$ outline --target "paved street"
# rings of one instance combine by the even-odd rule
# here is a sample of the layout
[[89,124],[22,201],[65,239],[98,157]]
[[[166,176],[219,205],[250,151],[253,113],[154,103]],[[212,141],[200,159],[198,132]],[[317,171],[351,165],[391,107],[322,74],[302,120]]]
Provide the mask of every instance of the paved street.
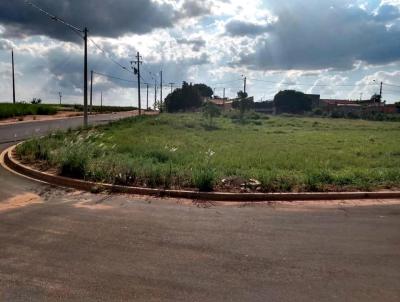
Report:
[[[201,203],[179,200],[169,200],[121,195],[97,195],[40,184],[15,175],[0,167],[0,301],[364,301],[400,301],[400,201],[373,201],[241,204]],[[66,128],[80,124],[80,119],[0,127],[0,142],[6,142],[42,134],[55,127]],[[10,144],[2,143],[1,150]],[[104,122],[107,117],[97,118]]]

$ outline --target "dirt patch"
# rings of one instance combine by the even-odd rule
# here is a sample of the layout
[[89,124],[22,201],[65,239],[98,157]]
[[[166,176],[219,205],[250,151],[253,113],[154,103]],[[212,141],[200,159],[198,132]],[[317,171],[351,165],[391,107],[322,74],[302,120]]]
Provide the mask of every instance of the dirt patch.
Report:
[[245,203],[231,203],[227,202],[219,203],[225,206],[254,207],[269,207],[273,208],[277,210],[288,211],[317,211],[323,209],[338,209],[358,207],[385,206],[400,205],[400,199],[389,199],[385,200],[375,199],[366,199],[364,200],[331,200],[323,201],[325,200],[317,201],[294,201],[290,202],[284,201],[254,202],[254,203],[249,202]]
[[43,203],[43,202],[39,195],[38,195],[31,193],[24,193],[8,199],[3,202],[0,203],[0,212],[9,211],[15,209],[29,206],[35,204],[39,204]]

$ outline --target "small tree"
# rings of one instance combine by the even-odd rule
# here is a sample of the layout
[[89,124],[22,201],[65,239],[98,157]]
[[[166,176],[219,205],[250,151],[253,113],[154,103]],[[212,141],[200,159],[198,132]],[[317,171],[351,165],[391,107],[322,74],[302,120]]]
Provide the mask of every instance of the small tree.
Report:
[[374,94],[371,98],[370,100],[374,102],[379,103],[382,101],[381,95],[379,94]]
[[[248,97],[244,98],[243,99],[234,101],[232,105],[233,108],[239,110],[240,114],[240,119],[243,120],[246,112],[251,110],[255,107],[254,102],[251,98],[246,98]],[[248,94],[244,94],[242,95],[246,95]],[[238,94],[239,96],[239,93]]]
[[248,93],[247,92],[239,91],[237,94],[238,98],[243,99],[247,98],[248,97]]
[[33,98],[31,102],[31,104],[41,104],[42,102],[43,101],[39,98]]
[[192,86],[197,89],[202,97],[211,98],[214,93],[211,87],[208,86],[204,84],[196,84]]
[[183,82],[182,88],[176,89],[170,94],[166,98],[164,103],[166,111],[171,113],[176,112],[193,110],[201,107],[203,103],[202,98],[199,92],[199,90],[192,85],[187,83],[188,82]]
[[208,102],[204,104],[203,109],[203,114],[206,119],[208,119],[209,127],[213,127],[214,126],[213,119],[221,115],[221,109],[217,106],[214,104],[210,102]]
[[291,113],[298,114],[306,112],[311,111],[312,107],[312,100],[306,95],[304,93],[293,90],[284,90],[286,91],[281,91],[275,96],[274,101],[276,108],[278,113]]

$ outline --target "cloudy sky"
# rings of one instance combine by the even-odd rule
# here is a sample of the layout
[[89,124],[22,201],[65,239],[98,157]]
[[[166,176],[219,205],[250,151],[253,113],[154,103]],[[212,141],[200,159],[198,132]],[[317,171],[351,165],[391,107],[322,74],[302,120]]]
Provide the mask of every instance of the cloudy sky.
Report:
[[[99,73],[115,76],[126,81],[96,75],[94,83],[95,102],[99,102],[99,95],[102,90],[107,104],[137,105],[137,90],[134,76],[118,65],[129,67],[137,51],[143,56],[142,74],[145,81],[153,85],[161,69],[164,73],[164,82],[179,85],[184,81],[209,84],[219,96],[226,87],[226,96],[233,97],[243,86],[242,75],[248,78],[248,92],[258,100],[272,99],[276,92],[283,89],[291,89],[320,94],[324,98],[342,98],[349,99],[368,98],[380,89],[376,82],[384,81],[384,99],[391,103],[400,100],[400,0],[215,0],[34,0],[35,4],[80,28],[87,26],[92,40],[89,44],[89,68]],[[15,50],[16,68],[17,100],[29,100],[37,96],[48,102],[57,102],[59,90],[63,93],[65,102],[82,103],[83,40],[78,35],[61,24],[51,20],[22,0],[4,1],[0,1],[0,101],[11,101],[11,48]],[[150,87],[150,99],[154,100],[153,87]],[[164,97],[171,89],[165,88]]]

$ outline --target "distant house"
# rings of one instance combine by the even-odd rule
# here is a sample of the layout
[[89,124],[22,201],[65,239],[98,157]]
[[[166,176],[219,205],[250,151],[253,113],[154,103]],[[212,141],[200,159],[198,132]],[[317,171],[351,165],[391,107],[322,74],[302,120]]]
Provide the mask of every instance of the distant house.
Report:
[[400,108],[395,104],[388,104],[383,107],[383,113],[389,114],[393,114],[400,113]]
[[332,99],[321,99],[320,101],[320,105],[319,107],[326,111],[334,111],[339,106],[345,105],[349,105],[356,104],[356,102],[348,100]]
[[233,109],[233,105],[232,107],[233,101],[228,99],[229,98],[213,98],[208,100],[209,101],[214,104],[220,108],[224,110],[229,110]]
[[378,102],[374,100],[361,100],[357,101],[334,99],[321,99],[319,107],[323,110],[327,112],[333,112],[333,111],[345,113],[351,113],[349,112],[356,113],[385,113],[392,114],[399,113],[399,109],[396,105],[392,104],[386,104],[386,102]]

